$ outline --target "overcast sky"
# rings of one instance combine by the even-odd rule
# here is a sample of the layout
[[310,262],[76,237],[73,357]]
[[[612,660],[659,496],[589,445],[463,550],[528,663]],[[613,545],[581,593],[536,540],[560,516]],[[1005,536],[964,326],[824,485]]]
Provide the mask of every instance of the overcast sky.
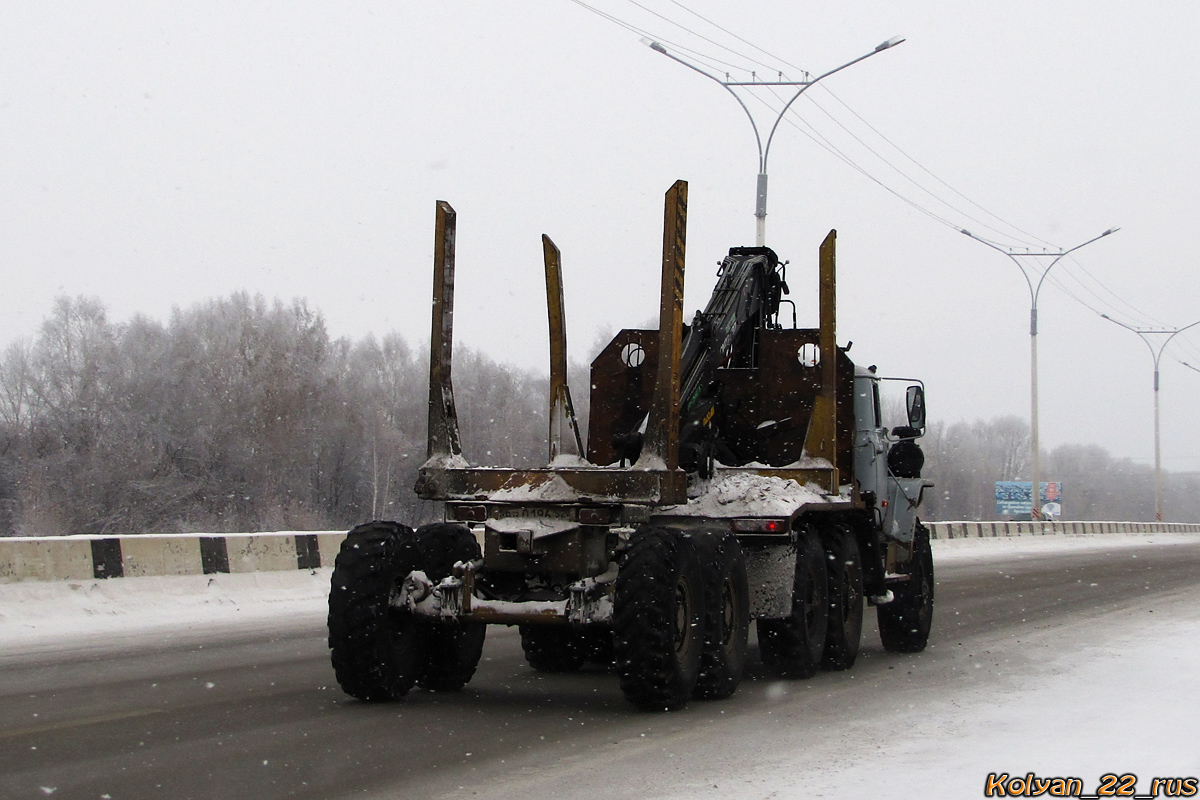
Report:
[[[180,0],[172,3],[4,3],[0,15],[0,344],[33,335],[58,294],[98,296],[118,322],[140,313],[166,320],[171,308],[245,289],[272,298],[305,298],[325,316],[331,335],[356,338],[398,330],[415,343],[428,337],[434,202],[447,199],[459,212],[457,340],[502,360],[542,370],[548,357],[539,235],[547,232],[562,249],[571,357],[585,360],[603,329],[640,326],[656,315],[663,193],[677,177],[690,181],[687,314],[706,303],[718,259],[733,245],[752,244],[756,152],[750,124],[726,90],[642,45],[640,36],[570,1],[311,4]],[[816,246],[831,227],[839,231],[839,341],[853,340],[855,360],[928,382],[930,415],[950,421],[1029,413],[1029,291],[1012,261],[957,232],[961,226],[1008,245],[1071,247],[1115,225],[1122,229],[1058,265],[1040,296],[1041,428],[1044,445],[1097,442],[1117,455],[1152,463],[1152,361],[1144,343],[1097,315],[1099,310],[1134,325],[1182,326],[1200,318],[1195,259],[1200,165],[1200,13],[1192,2],[1006,2],[719,3],[706,0],[591,0],[591,5],[653,35],[764,76],[824,72],[899,34],[908,41],[829,78],[800,99],[772,145],[768,243],[793,264],[788,277],[804,323],[814,324]],[[1200,371],[1199,326],[1170,347],[1162,361],[1163,464],[1169,469],[1200,471]],[[747,98],[761,125],[770,126],[774,112]],[[809,124],[843,160],[801,130]]]

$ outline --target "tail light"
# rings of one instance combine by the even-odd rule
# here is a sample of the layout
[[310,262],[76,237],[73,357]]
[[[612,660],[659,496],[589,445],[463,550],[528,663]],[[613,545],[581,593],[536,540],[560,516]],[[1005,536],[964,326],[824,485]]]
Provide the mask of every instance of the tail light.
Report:
[[781,534],[787,533],[788,529],[787,520],[779,519],[745,518],[731,520],[730,525],[735,532],[746,533]]

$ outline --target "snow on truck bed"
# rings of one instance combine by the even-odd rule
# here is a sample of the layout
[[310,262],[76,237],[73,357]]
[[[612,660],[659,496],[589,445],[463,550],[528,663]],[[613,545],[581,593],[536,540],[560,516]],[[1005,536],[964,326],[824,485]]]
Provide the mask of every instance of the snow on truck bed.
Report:
[[667,515],[727,518],[732,517],[788,517],[802,505],[818,503],[842,503],[846,501],[839,497],[827,495],[813,483],[803,487],[795,480],[744,472],[718,473],[716,477],[690,486],[688,504],[665,507],[660,513]]

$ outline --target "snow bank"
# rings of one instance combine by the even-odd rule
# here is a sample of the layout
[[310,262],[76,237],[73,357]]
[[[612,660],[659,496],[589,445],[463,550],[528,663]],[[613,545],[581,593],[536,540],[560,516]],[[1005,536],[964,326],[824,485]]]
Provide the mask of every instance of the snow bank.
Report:
[[1029,557],[1087,550],[1101,550],[1144,546],[1148,544],[1193,544],[1200,540],[1196,534],[1182,533],[1159,533],[1149,534],[1127,533],[1113,534],[1067,534],[1051,536],[1033,536],[936,540],[930,542],[936,564],[992,558]]
[[316,626],[323,626],[332,568],[314,570],[233,574],[138,577],[97,580],[0,584],[0,655],[52,643],[75,647],[89,639],[124,632],[163,633],[310,618]]

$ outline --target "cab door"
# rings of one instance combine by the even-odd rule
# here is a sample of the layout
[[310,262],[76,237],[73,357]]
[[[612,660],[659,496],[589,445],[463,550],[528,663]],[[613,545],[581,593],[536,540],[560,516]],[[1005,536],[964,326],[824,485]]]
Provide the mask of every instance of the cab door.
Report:
[[868,374],[855,376],[855,422],[854,463],[855,477],[861,494],[873,493],[875,507],[883,511],[887,497],[887,466],[886,462],[887,444],[883,428],[878,383],[874,377]]

